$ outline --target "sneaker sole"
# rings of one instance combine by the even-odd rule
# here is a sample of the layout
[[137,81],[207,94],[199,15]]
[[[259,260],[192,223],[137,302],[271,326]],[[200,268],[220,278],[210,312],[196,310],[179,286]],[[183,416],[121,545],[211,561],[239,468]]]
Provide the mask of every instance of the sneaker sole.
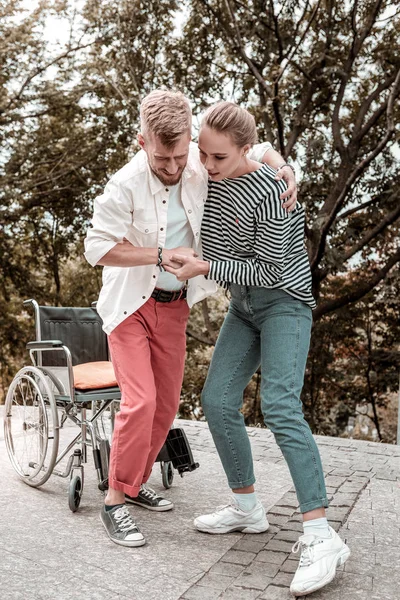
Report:
[[142,540],[132,541],[117,540],[111,536],[105,524],[100,515],[100,520],[103,525],[110,540],[114,542],[115,544],[127,547],[139,547],[145,545],[146,541],[144,538]]
[[335,578],[336,572],[337,567],[341,566],[346,562],[350,555],[350,550],[347,545],[344,544],[344,546],[340,552],[337,559],[336,563],[333,563],[332,567],[324,579],[319,582],[318,584],[311,588],[306,591],[295,591],[291,586],[290,589],[291,594],[297,597],[305,596],[310,594],[324,587],[330,583]]
[[172,503],[168,505],[160,506],[155,507],[146,505],[140,502],[135,501],[127,498],[124,499],[127,504],[131,504],[139,506],[148,510],[159,512],[163,512],[171,510],[174,508],[174,504]]
[[257,534],[265,532],[269,529],[269,523],[267,522],[262,525],[255,527],[254,525],[250,526],[246,526],[226,527],[217,529],[208,527],[205,525],[199,524],[195,524],[195,527],[198,531],[211,534],[224,534],[234,532],[238,532],[252,534]]

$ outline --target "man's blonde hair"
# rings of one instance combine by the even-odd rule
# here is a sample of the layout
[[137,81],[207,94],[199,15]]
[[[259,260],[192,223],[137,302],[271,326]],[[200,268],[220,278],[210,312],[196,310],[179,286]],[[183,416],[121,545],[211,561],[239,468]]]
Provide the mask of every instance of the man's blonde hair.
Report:
[[140,107],[141,129],[143,137],[151,135],[156,136],[160,139],[161,143],[168,148],[174,147],[181,137],[186,134],[191,135],[192,112],[188,100],[182,93],[164,90],[154,90],[142,100]]
[[226,101],[222,101],[208,108],[203,117],[201,126],[206,126],[219,132],[230,136],[235,144],[241,148],[248,144],[252,146],[257,142],[257,133],[255,119],[247,110],[234,103]]

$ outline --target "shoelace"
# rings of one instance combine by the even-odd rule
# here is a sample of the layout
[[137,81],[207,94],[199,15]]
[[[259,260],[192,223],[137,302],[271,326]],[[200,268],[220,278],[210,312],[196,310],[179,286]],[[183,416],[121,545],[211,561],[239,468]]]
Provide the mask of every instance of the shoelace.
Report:
[[133,530],[137,530],[137,527],[130,514],[126,506],[122,506],[114,512],[113,516],[118,525],[119,530],[124,533]]
[[157,499],[161,499],[161,496],[160,496],[152,489],[143,485],[141,487],[141,494],[150,499],[154,499],[155,500]]
[[314,536],[307,535],[309,536],[301,536],[295,544],[293,545],[292,550],[293,553],[297,553],[301,548],[301,553],[299,565],[301,567],[305,567],[309,566],[313,563],[314,555],[314,551],[313,546],[317,543],[317,538]]
[[212,514],[217,514],[223,511],[228,508],[232,508],[234,510],[238,511],[240,510],[235,501],[232,498],[232,500],[230,503],[216,507],[215,512]]

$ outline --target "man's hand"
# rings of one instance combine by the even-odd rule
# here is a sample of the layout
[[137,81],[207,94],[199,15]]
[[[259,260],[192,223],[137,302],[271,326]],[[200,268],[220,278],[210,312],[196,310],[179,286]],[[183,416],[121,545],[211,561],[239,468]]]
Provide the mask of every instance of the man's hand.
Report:
[[183,246],[172,249],[168,249],[164,248],[162,252],[163,259],[162,263],[162,267],[166,270],[169,270],[165,267],[172,267],[178,270],[181,266],[181,263],[177,261],[173,258],[173,255],[177,255],[187,257],[197,257],[197,254],[192,248],[182,247]]
[[281,200],[287,200],[283,203],[283,207],[289,212],[292,212],[296,206],[297,196],[297,187],[294,173],[290,166],[284,166],[279,169],[275,178],[276,182],[282,179],[287,183],[288,189],[279,196]]
[[209,262],[201,260],[195,257],[181,254],[173,254],[171,257],[171,262],[180,264],[178,268],[168,265],[164,267],[167,272],[174,274],[179,281],[185,281],[199,275],[207,275],[209,271]]

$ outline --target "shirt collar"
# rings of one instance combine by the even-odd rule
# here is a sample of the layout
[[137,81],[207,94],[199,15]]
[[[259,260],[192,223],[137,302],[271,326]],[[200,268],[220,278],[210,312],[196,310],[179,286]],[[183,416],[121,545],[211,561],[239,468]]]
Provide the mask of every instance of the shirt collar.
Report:
[[148,171],[150,188],[152,195],[154,195],[160,191],[161,191],[161,189],[165,187],[163,183],[158,179],[151,169],[149,164],[147,161],[147,169]]

